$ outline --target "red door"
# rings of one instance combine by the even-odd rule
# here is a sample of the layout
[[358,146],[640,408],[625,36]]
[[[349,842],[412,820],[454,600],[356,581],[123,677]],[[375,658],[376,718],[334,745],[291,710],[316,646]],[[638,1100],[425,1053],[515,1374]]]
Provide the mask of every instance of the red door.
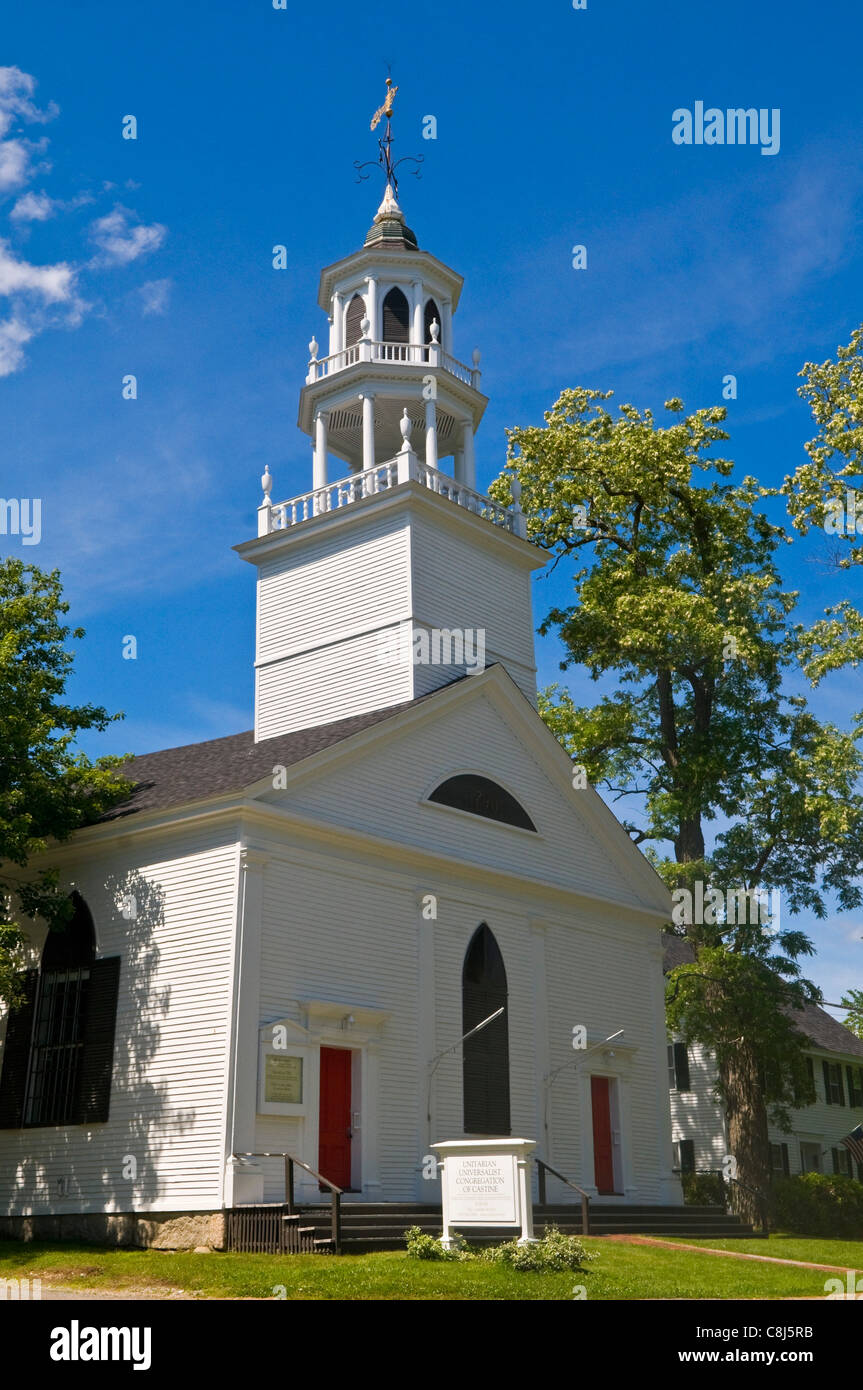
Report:
[[351,1187],[351,1054],[350,1050],[322,1047],[320,1055],[319,1172],[342,1189]]
[[595,1176],[596,1188],[601,1196],[615,1193],[610,1108],[610,1082],[608,1077],[591,1076],[591,1087]]

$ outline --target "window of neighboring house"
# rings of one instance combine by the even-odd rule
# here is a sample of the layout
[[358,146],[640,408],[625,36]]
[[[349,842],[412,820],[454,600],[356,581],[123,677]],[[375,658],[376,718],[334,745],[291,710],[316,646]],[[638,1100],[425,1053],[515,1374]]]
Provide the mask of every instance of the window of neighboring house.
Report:
[[863,1067],[847,1065],[846,1074],[848,1089],[848,1104],[853,1108],[863,1108]]
[[691,1090],[688,1052],[685,1044],[680,1042],[668,1043],[667,1057],[668,1062],[669,1088],[681,1092]]
[[22,1005],[10,1013],[0,1081],[0,1128],[40,1127],[101,1122],[108,1119],[119,977],[119,958],[96,959],[93,920],[81,896],[72,894],[73,915],[65,927],[48,932],[39,971],[26,972]]
[[821,1143],[800,1141],[801,1172],[822,1172],[821,1153]]
[[774,1176],[783,1177],[789,1176],[790,1170],[788,1143],[770,1144],[770,1157],[771,1169]]
[[695,1154],[694,1141],[690,1139],[678,1140],[676,1146],[677,1154],[677,1167],[680,1173],[691,1173],[695,1171]]
[[845,1107],[845,1100],[841,1065],[824,1060],[822,1064],[826,1103]]
[[848,1150],[841,1146],[832,1148],[833,1170],[834,1174],[852,1177],[851,1156]]

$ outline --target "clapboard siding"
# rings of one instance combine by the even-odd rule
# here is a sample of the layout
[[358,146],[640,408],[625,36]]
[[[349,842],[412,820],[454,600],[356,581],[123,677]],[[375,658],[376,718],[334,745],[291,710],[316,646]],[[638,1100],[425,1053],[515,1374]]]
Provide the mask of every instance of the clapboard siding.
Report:
[[380,634],[369,633],[298,655],[289,660],[258,668],[256,682],[256,737],[261,740],[313,725],[324,724],[410,700],[413,694],[410,665],[390,665],[381,659]]
[[[619,1073],[627,1082],[629,1114],[620,1116],[630,1151],[634,1200],[652,1202],[668,1200],[660,1191],[660,1177],[668,1175],[667,1129],[660,1119],[668,1111],[657,1079],[665,1043],[660,1001],[662,982],[657,933],[648,933],[620,922],[614,929],[599,926],[584,914],[573,914],[565,922],[551,921],[546,930],[550,1071],[563,1067],[550,1088],[548,1109],[552,1139],[550,1163],[581,1187],[593,1183],[591,1136],[582,1133],[582,1114],[590,1114],[590,1077],[593,1072],[616,1075],[622,1051],[604,1062],[599,1048],[582,1057],[573,1047],[573,1029],[580,1025],[587,1030],[588,1045],[624,1029],[620,1043],[635,1049]],[[576,1201],[577,1195],[550,1181],[555,1200]]]
[[[449,710],[444,731],[438,723],[424,725],[400,736],[394,729],[386,744],[375,743],[374,753],[283,794],[285,805],[335,822],[390,836],[393,840],[439,851],[454,858],[525,873],[551,883],[636,905],[641,901],[630,878],[590,833],[563,774],[559,787],[540,768],[516,732],[484,695]],[[537,835],[438,806],[421,804],[422,796],[447,776],[467,769],[500,781],[521,802],[539,831]]]
[[[201,1209],[220,1205],[224,1154],[225,1073],[232,979],[232,946],[236,907],[237,857],[235,838],[220,832],[175,834],[160,852],[131,842],[122,854],[106,852],[103,859],[86,861],[69,877],[87,901],[95,920],[99,956],[121,956],[120,982],[109,1120],[103,1124],[0,1132],[0,1191],[9,1213]],[[118,902],[129,891],[137,897],[138,917],[125,921]],[[122,1178],[127,1154],[137,1161],[137,1181]],[[57,1179],[67,1182],[66,1196],[58,1196]]]
[[688,1091],[670,1090],[673,1141],[693,1140],[695,1165],[697,1171],[721,1170],[728,1148],[724,1111],[714,1092],[716,1072],[712,1054],[700,1044],[690,1043],[687,1048],[689,1063],[690,1087]]
[[473,538],[453,533],[424,518],[417,518],[412,529],[412,566],[415,617],[430,627],[486,630],[486,645],[508,669],[512,661],[511,675],[535,702],[534,640],[529,575],[521,565],[515,565],[502,546],[500,551],[478,546]]
[[368,521],[366,525],[304,545],[260,566],[258,660],[266,660],[287,648],[317,645],[337,630],[394,620],[405,615],[409,601],[408,533],[404,518],[389,516]]

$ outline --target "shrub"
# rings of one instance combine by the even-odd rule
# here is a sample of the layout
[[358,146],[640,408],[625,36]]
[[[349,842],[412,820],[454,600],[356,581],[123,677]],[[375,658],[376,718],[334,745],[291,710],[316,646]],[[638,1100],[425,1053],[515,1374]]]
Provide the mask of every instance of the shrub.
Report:
[[726,1202],[725,1187],[722,1175],[718,1172],[712,1173],[689,1172],[680,1174],[685,1204],[694,1205],[719,1205],[724,1207]]
[[515,1240],[487,1248],[481,1252],[481,1258],[491,1262],[506,1264],[518,1271],[525,1272],[578,1270],[588,1261],[594,1259],[595,1255],[586,1251],[581,1240],[576,1237],[563,1234],[555,1227],[549,1227],[544,1237],[532,1244],[520,1244]]
[[828,1175],[811,1172],[797,1176],[775,1180],[773,1188],[774,1223],[779,1227],[800,1234],[840,1238],[863,1239],[863,1183],[842,1175]]
[[406,1230],[404,1234],[407,1246],[407,1254],[413,1258],[423,1260],[462,1260],[470,1257],[468,1243],[461,1237],[455,1237],[455,1248],[447,1248],[442,1244],[442,1240],[425,1232],[417,1225]]

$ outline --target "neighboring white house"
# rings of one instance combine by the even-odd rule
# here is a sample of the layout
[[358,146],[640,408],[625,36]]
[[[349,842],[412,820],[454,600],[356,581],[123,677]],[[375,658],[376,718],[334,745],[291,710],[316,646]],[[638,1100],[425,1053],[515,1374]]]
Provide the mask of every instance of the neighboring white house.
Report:
[[[255,730],[137,757],[128,773],[138,785],[128,802],[51,854],[75,900],[74,923],[62,937],[35,932],[27,1004],[8,1021],[0,1083],[0,1190],[11,1215],[198,1212],[185,1228],[189,1241],[207,1240],[207,1216],[241,1202],[282,1200],[283,1168],[275,1158],[247,1164],[232,1154],[289,1151],[363,1201],[435,1200],[440,1188],[425,1176],[430,1142],[473,1135],[517,1135],[537,1140],[539,1154],[593,1195],[621,1203],[681,1203],[671,1146],[660,935],[671,909],[666,889],[595,791],[574,787],[571,761],[536,713],[530,577],[547,556],[527,540],[518,502],[506,509],[475,491],[473,434],[485,407],[478,366],[456,360],[452,335],[462,278],[417,246],[389,188],[362,249],[322,272],[319,306],[330,316],[329,355],[312,342],[299,426],[315,440],[313,490],[276,505],[267,471],[256,536],[236,548],[258,577]],[[505,1012],[459,1049],[461,1035],[502,1007]],[[297,1196],[318,1200],[317,1181],[303,1178]]]
[[[817,1097],[814,1105],[791,1111],[792,1127],[787,1133],[769,1125],[772,1168],[777,1177],[811,1171],[845,1174],[863,1180],[863,1164],[856,1163],[841,1141],[863,1122],[863,1041],[817,1005],[809,1005],[792,1015],[797,1027],[811,1043],[806,1054]],[[714,1092],[716,1069],[712,1054],[698,1043],[687,1046],[678,1040],[668,1044],[669,1083],[676,1165],[680,1171],[721,1171],[729,1151],[726,1115]],[[684,939],[665,936],[664,964],[667,971],[692,958]]]

